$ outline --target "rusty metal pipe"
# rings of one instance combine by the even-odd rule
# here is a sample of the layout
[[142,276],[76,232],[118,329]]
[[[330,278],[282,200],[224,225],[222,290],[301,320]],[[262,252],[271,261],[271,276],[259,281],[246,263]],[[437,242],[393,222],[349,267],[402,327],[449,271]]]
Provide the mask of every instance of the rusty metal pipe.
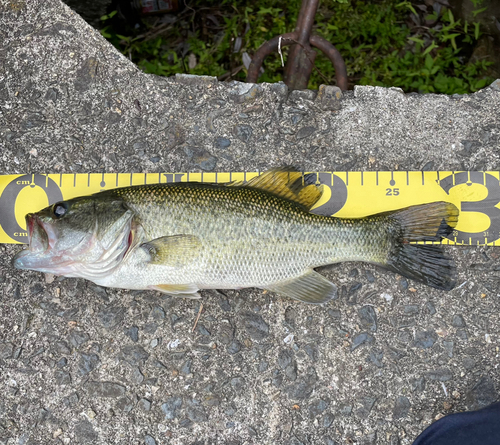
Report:
[[296,44],[292,45],[289,51],[283,78],[286,85],[291,89],[303,89],[307,88],[308,82],[314,66],[314,60],[317,54],[310,49],[309,41],[318,5],[319,0],[302,0],[301,6],[295,31],[299,35]]
[[319,0],[303,0],[301,5],[301,9],[299,13],[297,24],[295,31],[298,32],[298,37],[297,41],[303,45],[308,47],[310,37],[316,14],[318,6]]
[[342,91],[346,91],[348,86],[346,66],[344,61],[339,51],[328,41],[321,37],[317,35],[310,36],[310,44],[315,47],[321,50],[329,59],[333,63],[336,75],[337,85]]

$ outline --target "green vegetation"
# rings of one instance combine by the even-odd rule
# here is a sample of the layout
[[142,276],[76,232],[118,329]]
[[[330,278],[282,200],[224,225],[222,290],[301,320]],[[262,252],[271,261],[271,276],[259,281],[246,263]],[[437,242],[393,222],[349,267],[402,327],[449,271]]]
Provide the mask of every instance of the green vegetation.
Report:
[[[469,61],[472,50],[481,35],[479,23],[464,23],[454,18],[451,10],[444,7],[432,8],[406,1],[384,0],[374,1],[342,0],[324,0],[317,13],[314,32],[324,37],[338,48],[346,63],[350,86],[357,84],[401,87],[406,92],[432,92],[449,94],[474,92],[493,81],[484,74],[490,63],[485,61]],[[300,0],[261,0],[256,4],[234,0],[210,1],[192,0],[188,7],[176,14],[173,23],[153,24],[129,35],[121,35],[112,23],[113,13],[103,17],[102,34],[122,52],[146,72],[166,76],[181,72],[244,81],[247,75],[241,58],[246,51],[251,56],[261,44],[275,36],[293,30],[300,6]],[[321,83],[335,84],[335,72],[329,60],[320,53],[316,59],[316,69],[311,76],[309,88],[317,88]],[[283,70],[280,55],[268,56],[264,64],[264,72],[258,81],[275,82],[282,80]],[[480,13],[480,0],[473,0]],[[286,50],[283,50],[286,64]]]

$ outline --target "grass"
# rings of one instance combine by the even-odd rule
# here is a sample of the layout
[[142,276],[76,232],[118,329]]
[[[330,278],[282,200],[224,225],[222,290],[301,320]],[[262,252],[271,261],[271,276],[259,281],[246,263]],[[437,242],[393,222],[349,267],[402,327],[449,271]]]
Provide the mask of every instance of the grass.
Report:
[[[396,0],[363,1],[351,0],[324,0],[317,13],[314,31],[335,45],[345,59],[350,87],[356,84],[400,87],[407,92],[461,94],[477,91],[494,80],[485,75],[490,62],[484,60],[472,62],[470,58],[474,46],[481,36],[480,24],[457,21],[451,10],[444,7],[435,8],[414,2]],[[256,4],[234,0],[210,1],[193,0],[187,8],[173,16],[172,23],[150,22],[137,31],[120,34],[113,13],[104,17],[101,33],[122,52],[146,72],[166,76],[182,73],[216,76],[223,80],[246,80],[244,58],[252,55],[261,44],[277,35],[293,31],[300,7],[300,0],[259,0]],[[319,52],[308,88],[316,88],[321,84],[335,84],[335,75],[333,67],[327,58]],[[278,53],[264,60],[264,72],[258,81],[275,82],[282,80],[283,70]],[[287,54],[284,48],[285,64]]]

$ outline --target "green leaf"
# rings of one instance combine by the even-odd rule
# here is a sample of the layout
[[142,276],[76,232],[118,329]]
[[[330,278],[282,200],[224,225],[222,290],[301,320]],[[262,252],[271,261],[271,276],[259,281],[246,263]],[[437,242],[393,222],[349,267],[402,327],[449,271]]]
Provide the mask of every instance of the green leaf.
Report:
[[454,34],[449,34],[445,35],[442,39],[443,42],[448,40],[452,40],[456,37],[460,35],[459,33],[452,33]]
[[455,23],[453,14],[450,8],[448,11],[448,16],[450,17],[448,17],[451,24],[454,24]]
[[433,67],[434,63],[434,59],[429,55],[431,54],[427,54],[425,60],[425,67],[429,70]]
[[480,23],[478,22],[474,22],[475,29],[474,33],[476,41],[477,39],[478,41],[480,34]]
[[107,39],[110,39],[112,37],[110,33],[107,32],[107,28],[110,28],[108,27],[101,29],[100,32],[103,37]]
[[487,83],[487,79],[480,79],[474,84],[474,88],[477,90],[481,89],[485,87]]
[[487,10],[487,7],[482,8],[477,10],[472,11],[474,19],[478,14],[479,14]]
[[411,12],[417,16],[418,16],[417,12],[416,11],[412,5],[410,1],[405,1],[396,5],[397,9],[399,7],[405,6],[404,7],[408,8]]
[[106,15],[101,16],[100,19],[101,21],[105,21],[110,19],[116,15],[118,11],[116,10],[113,11]]
[[438,48],[438,46],[433,40],[431,43],[426,49],[423,53],[423,55],[428,55],[434,48]]
[[408,39],[414,42],[418,43],[422,45],[425,43],[423,39],[420,39],[416,37],[411,37]]

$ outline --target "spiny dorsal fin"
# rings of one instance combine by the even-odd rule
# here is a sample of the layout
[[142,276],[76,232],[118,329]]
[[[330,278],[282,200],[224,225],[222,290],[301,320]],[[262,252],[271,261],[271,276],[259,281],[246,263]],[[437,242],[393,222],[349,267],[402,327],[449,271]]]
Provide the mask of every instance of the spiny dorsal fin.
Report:
[[316,185],[314,181],[315,175],[304,175],[300,172],[289,169],[277,168],[263,173],[247,182],[233,182],[226,185],[231,186],[243,186],[261,189],[281,197],[298,203],[310,210],[321,197],[323,189],[322,185]]

